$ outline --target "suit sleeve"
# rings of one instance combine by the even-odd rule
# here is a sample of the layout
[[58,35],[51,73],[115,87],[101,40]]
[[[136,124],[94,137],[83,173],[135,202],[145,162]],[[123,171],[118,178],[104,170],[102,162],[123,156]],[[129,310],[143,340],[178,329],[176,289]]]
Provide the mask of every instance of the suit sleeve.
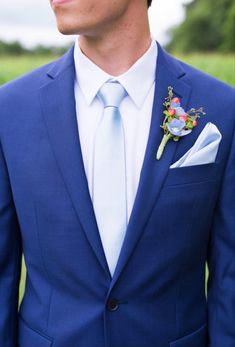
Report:
[[19,283],[21,267],[21,242],[19,226],[13,200],[6,164],[0,142],[0,346],[7,347],[17,347],[18,304]]
[[208,263],[209,269],[208,292],[208,303],[209,337],[209,347],[235,347],[235,136],[233,139],[221,189],[220,197],[216,209],[214,221],[213,225],[209,250]]

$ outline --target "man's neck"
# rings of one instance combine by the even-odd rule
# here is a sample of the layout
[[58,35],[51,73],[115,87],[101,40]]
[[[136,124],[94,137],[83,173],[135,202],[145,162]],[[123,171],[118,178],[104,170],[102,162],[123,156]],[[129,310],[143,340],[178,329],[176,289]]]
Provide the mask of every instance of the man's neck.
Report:
[[81,35],[79,39],[79,45],[84,54],[92,61],[103,70],[113,76],[117,76],[125,72],[147,51],[151,44],[151,39],[147,11],[140,15],[134,14],[131,20],[129,18],[127,23],[124,22],[117,26],[113,25],[111,29],[100,35],[92,36]]

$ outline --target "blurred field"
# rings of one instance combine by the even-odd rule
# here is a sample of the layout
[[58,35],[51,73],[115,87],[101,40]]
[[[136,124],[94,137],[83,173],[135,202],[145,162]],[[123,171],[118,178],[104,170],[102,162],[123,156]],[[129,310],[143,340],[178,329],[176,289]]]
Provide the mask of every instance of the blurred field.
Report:
[[[195,54],[185,55],[175,54],[176,57],[198,68],[207,73],[212,75],[217,78],[220,79],[229,84],[235,86],[235,60],[234,55],[208,54]],[[46,57],[34,56],[25,56],[11,57],[0,57],[0,85],[19,76],[35,68],[53,60],[55,57],[50,56]]]
[[[235,60],[233,55],[209,54],[197,54],[185,55],[175,54],[176,57],[195,67],[200,69],[205,72],[212,75],[217,78],[235,87]],[[27,56],[11,57],[0,57],[0,84],[5,83],[25,73],[51,61],[57,58],[50,56],[46,57],[34,56]],[[23,295],[25,279],[25,268],[23,264],[22,276],[20,288],[20,301]]]
[[21,303],[23,297],[25,286],[26,275],[25,262],[23,258],[22,269],[21,277],[20,288],[19,299],[19,303]]
[[0,84],[3,84],[25,73],[49,62],[57,58],[53,56],[5,56],[1,57],[0,55]]
[[216,54],[212,54],[197,54],[185,55],[183,56],[179,54],[175,54],[176,57],[181,60],[207,73],[235,87],[235,56],[232,54],[226,55]]

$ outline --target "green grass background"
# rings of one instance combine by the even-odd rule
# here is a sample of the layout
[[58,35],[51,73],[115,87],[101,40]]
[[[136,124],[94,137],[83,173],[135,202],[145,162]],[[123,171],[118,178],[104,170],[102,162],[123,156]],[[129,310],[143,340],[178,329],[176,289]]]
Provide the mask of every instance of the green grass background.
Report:
[[[220,79],[229,84],[235,86],[235,62],[234,55],[230,54],[225,55],[219,54],[209,54],[207,53],[203,54],[199,54],[181,55],[176,53],[175,56],[180,59],[198,68],[207,73],[212,75],[217,78]],[[37,67],[53,60],[55,57],[50,56],[46,57],[36,56],[19,56],[15,57],[7,56],[0,57],[0,84],[5,83]]]
[[[182,54],[173,54],[178,58],[195,67],[235,87],[235,60],[234,55],[208,54],[200,54],[180,55]],[[46,57],[36,56],[21,56],[17,57],[5,56],[0,58],[0,84],[3,84],[25,73],[51,61],[56,58],[51,56]],[[22,273],[20,287],[20,302],[24,292],[26,272],[24,262],[23,260]]]

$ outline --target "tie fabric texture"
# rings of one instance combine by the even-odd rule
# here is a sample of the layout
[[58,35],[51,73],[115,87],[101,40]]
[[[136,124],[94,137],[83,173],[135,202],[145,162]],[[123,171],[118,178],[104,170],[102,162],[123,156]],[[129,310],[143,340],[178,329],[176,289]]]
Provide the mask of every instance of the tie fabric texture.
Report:
[[104,107],[103,116],[97,130],[95,138],[94,161],[93,204],[100,235],[104,251],[111,275],[113,275],[125,235],[127,226],[127,201],[126,178],[125,145],[125,138],[123,125],[121,115],[119,109],[120,104],[127,94],[125,90],[119,82],[115,81],[107,81],[100,89],[97,95]]

